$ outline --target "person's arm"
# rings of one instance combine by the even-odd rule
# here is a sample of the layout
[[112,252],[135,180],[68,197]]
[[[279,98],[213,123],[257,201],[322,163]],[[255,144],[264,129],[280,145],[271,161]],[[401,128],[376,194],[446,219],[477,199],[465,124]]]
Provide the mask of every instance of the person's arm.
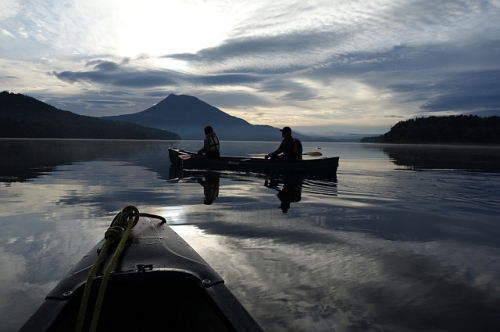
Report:
[[279,147],[276,151],[273,152],[268,154],[266,157],[266,159],[271,157],[275,157],[277,156],[284,151],[285,147],[285,140],[282,140],[282,141]]
[[210,151],[210,140],[207,136],[204,140],[204,144],[203,148],[198,151],[198,154],[206,153]]

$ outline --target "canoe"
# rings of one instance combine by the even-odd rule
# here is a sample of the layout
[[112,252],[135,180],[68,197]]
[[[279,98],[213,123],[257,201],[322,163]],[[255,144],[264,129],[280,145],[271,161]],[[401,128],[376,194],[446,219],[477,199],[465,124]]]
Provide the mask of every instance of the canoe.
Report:
[[169,148],[169,154],[170,162],[185,169],[210,170],[221,170],[269,174],[296,175],[335,175],[337,171],[339,161],[339,157],[322,158],[314,159],[307,159],[299,161],[277,161],[261,158],[232,157],[224,156],[216,158],[212,158],[175,148]]
[[[124,218],[129,221],[137,216],[138,220],[127,239],[128,225],[120,238],[113,243],[108,239],[100,242],[72,268],[63,280],[50,292],[41,306],[23,326],[20,332],[45,331],[74,331],[79,321],[83,331],[92,330],[91,322],[98,312],[95,331],[152,331],[156,330],[177,331],[263,331],[247,311],[226,286],[223,280],[184,240],[167,225],[163,217],[131,211],[126,208],[117,217],[126,213],[130,214]],[[88,303],[84,318],[79,316],[82,297],[87,291],[86,284],[91,285]],[[93,264],[100,257],[104,257],[102,263]],[[88,276],[95,266],[95,276]],[[124,248],[121,253],[114,257],[120,248]],[[104,287],[102,298],[99,289]]]

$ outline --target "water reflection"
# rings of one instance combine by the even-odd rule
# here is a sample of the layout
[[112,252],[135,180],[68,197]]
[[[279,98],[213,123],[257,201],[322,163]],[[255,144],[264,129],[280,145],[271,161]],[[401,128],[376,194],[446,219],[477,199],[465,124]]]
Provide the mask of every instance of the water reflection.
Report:
[[26,182],[46,174],[54,172],[58,166],[69,165],[79,162],[83,162],[120,157],[125,157],[155,151],[161,144],[165,145],[165,142],[160,143],[153,141],[149,142],[141,141],[119,140],[72,140],[40,139],[36,140],[10,139],[0,139],[0,150],[2,153],[0,160],[0,182],[10,183],[17,182]]
[[374,144],[367,144],[363,147],[370,149],[377,149],[388,155],[392,162],[398,166],[403,166],[411,170],[458,170],[471,171],[494,172],[500,172],[500,147],[494,146],[455,146],[433,145],[396,145]]
[[169,173],[168,177],[169,181],[178,181],[182,180],[186,182],[195,182],[199,184],[203,187],[203,193],[204,197],[203,204],[207,205],[211,205],[218,198],[219,194],[220,181],[221,173],[214,171],[187,171],[175,165],[171,165],[169,169]]
[[[276,196],[280,203],[279,207],[285,215],[291,207],[292,203],[297,203],[301,201],[303,192],[310,194],[318,195],[337,196],[337,180],[336,176],[328,178],[318,178],[314,177],[263,175],[248,173],[218,171],[186,170],[174,165],[170,165],[168,177],[169,182],[197,183],[203,186],[203,191],[204,197],[203,204],[210,205],[219,197],[220,181],[220,177],[230,179],[233,186],[235,182],[248,184],[248,180],[253,181],[263,179],[263,187],[277,191]],[[242,178],[247,179],[242,182]]]
[[202,185],[204,189],[204,194],[205,198],[203,202],[206,205],[211,205],[215,201],[219,194],[220,173],[215,172],[206,172],[203,178],[198,178],[198,183]]
[[[267,331],[500,331],[500,267],[499,182],[500,173],[438,172],[400,172],[393,168],[438,169],[440,164],[423,165],[418,159],[437,159],[448,153],[455,161],[446,161],[456,170],[463,158],[459,151],[476,147],[391,146],[330,143],[322,148],[324,155],[341,155],[344,161],[338,178],[278,178],[267,175],[231,173],[184,172],[170,168],[167,151],[170,142],[23,142],[22,153],[0,140],[7,152],[0,154],[0,175],[12,182],[10,187],[1,187],[0,242],[0,332],[17,330],[61,278],[103,235],[116,212],[131,202],[143,211],[162,215],[209,264],[222,275],[228,285]],[[265,149],[265,143],[225,142],[228,154],[251,153]],[[483,148],[489,160],[498,160],[500,148]],[[199,142],[183,142],[182,149],[197,150]],[[217,180],[211,181],[210,175],[218,177],[220,194],[211,195],[210,184],[217,189]],[[277,208],[285,201],[290,205],[286,213]],[[207,195],[215,198],[210,206],[203,204]],[[26,174],[13,174],[19,166]],[[435,150],[430,155],[418,149]]]
[[290,207],[291,203],[300,202],[301,198],[302,185],[303,179],[296,177],[286,177],[282,179],[274,177],[275,178],[265,179],[264,186],[278,191],[277,196],[281,203],[279,208],[284,212],[282,213],[287,213]]
[[291,203],[297,203],[301,201],[303,193],[309,195],[313,194],[316,198],[316,201],[321,201],[317,195],[330,196],[338,196],[337,181],[337,176],[327,177],[329,178],[306,176],[302,177],[298,176],[268,176],[263,183],[265,187],[276,190],[278,192],[276,195],[281,203],[279,207],[285,215],[291,207]]

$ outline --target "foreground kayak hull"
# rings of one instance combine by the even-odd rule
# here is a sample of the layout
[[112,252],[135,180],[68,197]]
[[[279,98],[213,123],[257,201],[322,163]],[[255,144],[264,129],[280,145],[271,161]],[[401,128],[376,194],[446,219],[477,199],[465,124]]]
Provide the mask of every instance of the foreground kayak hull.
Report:
[[[99,321],[98,331],[151,331],[159,328],[171,331],[262,331],[258,324],[225,285],[222,278],[179,236],[164,222],[141,217],[134,229],[119,260],[108,282]],[[74,331],[86,278],[103,244],[101,241],[85,256],[49,294],[43,304],[25,324],[20,331]],[[93,282],[90,303],[94,303],[101,282],[103,271],[99,271]],[[94,308],[92,304],[87,311],[84,331],[88,330]],[[107,265],[108,256],[103,265]]]
[[210,158],[190,152],[173,148],[169,148],[169,154],[170,162],[174,165],[187,169],[210,170],[223,170],[232,171],[282,175],[327,175],[331,176],[336,174],[339,163],[339,157],[312,159],[297,161],[273,161],[260,158],[226,157]]

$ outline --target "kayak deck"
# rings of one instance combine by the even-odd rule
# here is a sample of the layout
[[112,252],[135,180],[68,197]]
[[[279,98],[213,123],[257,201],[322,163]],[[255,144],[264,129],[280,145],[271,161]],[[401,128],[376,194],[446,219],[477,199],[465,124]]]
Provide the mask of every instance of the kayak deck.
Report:
[[[97,331],[149,331],[159,329],[174,331],[263,331],[225,285],[222,278],[176,233],[166,223],[148,218],[140,218],[127,241],[125,248],[108,282],[102,307]],[[79,313],[80,304],[87,276],[103,244],[102,240],[85,256],[49,294],[43,304],[19,331],[74,331]],[[83,331],[88,331],[104,268],[101,267],[93,281],[87,312]],[[110,258],[109,254],[102,266],[106,266]]]

